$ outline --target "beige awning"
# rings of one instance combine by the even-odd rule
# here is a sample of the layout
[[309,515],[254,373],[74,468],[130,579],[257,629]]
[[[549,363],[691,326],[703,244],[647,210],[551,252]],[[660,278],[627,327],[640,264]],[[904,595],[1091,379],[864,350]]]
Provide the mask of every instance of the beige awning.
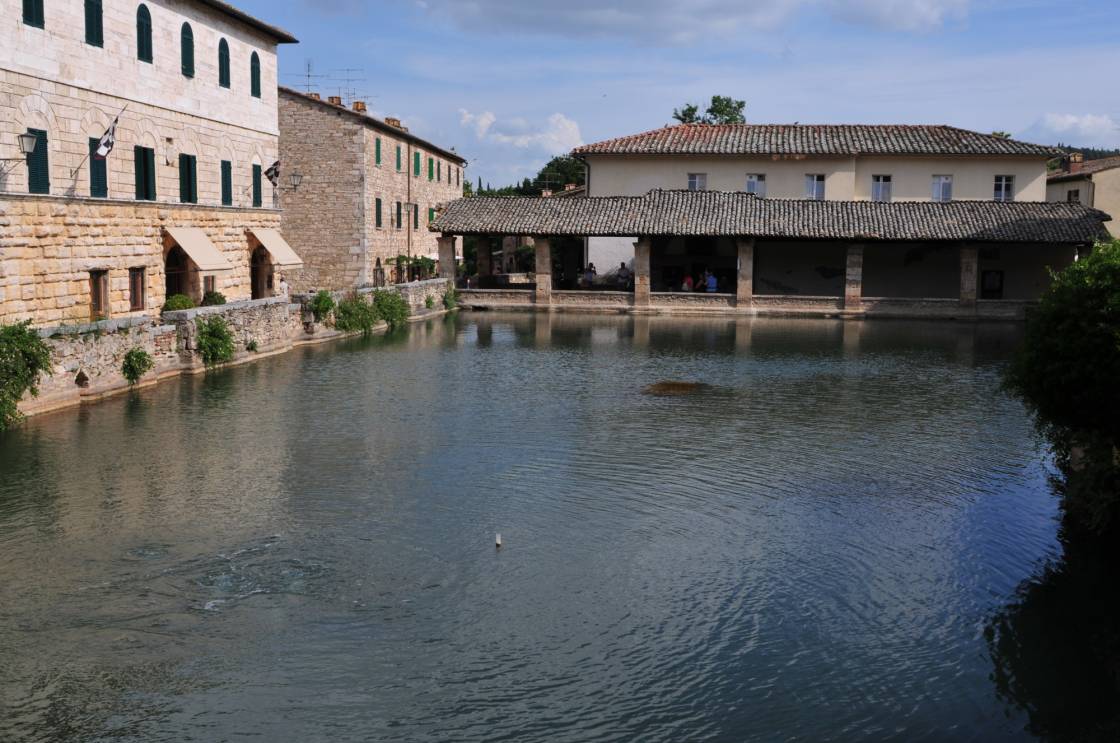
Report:
[[274,267],[294,269],[303,268],[303,262],[278,231],[274,229],[255,228],[250,231],[272,256]]
[[200,271],[206,272],[229,271],[234,269],[213,244],[202,229],[190,227],[168,227],[164,229],[186,253],[197,266]]

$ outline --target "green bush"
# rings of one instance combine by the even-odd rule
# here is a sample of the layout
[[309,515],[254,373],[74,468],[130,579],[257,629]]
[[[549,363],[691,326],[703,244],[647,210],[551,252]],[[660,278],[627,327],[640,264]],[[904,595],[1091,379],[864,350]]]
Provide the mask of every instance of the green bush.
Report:
[[435,305],[435,299],[433,295],[428,295],[425,299],[425,305],[426,309],[430,310],[434,309]]
[[122,365],[122,374],[130,385],[136,385],[144,375],[153,369],[155,365],[151,356],[143,348],[135,347],[126,353]]
[[355,332],[360,331],[365,335],[369,335],[380,319],[374,306],[356,294],[351,294],[341,301],[335,310],[335,328],[345,332]]
[[373,304],[378,316],[392,327],[397,328],[406,323],[410,313],[410,307],[403,297],[396,292],[382,291],[376,291],[373,295]]
[[329,316],[336,306],[335,302],[329,291],[321,290],[311,299],[310,308],[316,322],[322,322]]
[[458,298],[455,287],[451,287],[443,296],[443,305],[445,309],[450,310],[454,309],[457,305]]
[[1115,389],[1120,373],[1120,240],[1098,245],[1090,254],[1053,276],[1052,283],[1028,318],[1024,342],[1005,378],[1007,389],[1022,398],[1034,415],[1040,431],[1049,439],[1066,480],[1063,489],[1063,507],[1074,528],[1101,536],[1120,528],[1120,401]]
[[49,345],[30,326],[30,321],[11,325],[0,325],[0,432],[21,420],[17,405],[27,391],[33,396],[38,396],[38,383],[40,375],[52,368]]
[[246,345],[246,351],[251,353],[255,353],[259,351],[259,343],[255,340],[250,340]]
[[234,356],[235,344],[226,322],[222,317],[215,315],[208,318],[202,318],[197,321],[198,336],[197,341],[197,347],[205,365],[210,368],[232,360]]
[[227,301],[225,296],[221,293],[216,291],[207,291],[204,295],[200,306],[218,306],[225,305]]
[[162,311],[175,311],[191,309],[196,306],[189,296],[182,294],[176,294],[167,298]]

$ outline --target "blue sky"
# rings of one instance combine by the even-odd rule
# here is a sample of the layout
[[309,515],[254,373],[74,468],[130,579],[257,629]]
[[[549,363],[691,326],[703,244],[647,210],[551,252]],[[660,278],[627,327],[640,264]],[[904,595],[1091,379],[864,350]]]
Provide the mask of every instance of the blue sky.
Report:
[[314,80],[311,88],[327,95],[340,93],[344,68],[362,69],[353,88],[377,116],[398,116],[416,133],[466,156],[471,174],[497,187],[534,174],[547,159],[582,143],[643,131],[670,123],[672,110],[687,101],[702,102],[719,93],[747,100],[747,121],[762,123],[945,123],[981,131],[1004,130],[1034,142],[1120,147],[1120,1],[1053,0],[631,0],[386,0],[378,3],[355,0],[234,0],[242,9],[290,30],[302,43],[280,48],[281,83],[299,88],[306,61],[333,81]]

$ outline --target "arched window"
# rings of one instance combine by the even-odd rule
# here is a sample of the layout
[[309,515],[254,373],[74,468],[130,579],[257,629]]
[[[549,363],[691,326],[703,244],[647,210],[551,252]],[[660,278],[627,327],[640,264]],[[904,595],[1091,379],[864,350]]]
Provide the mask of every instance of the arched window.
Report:
[[150,63],[153,61],[152,25],[150,13],[145,4],[139,4],[137,11],[136,25],[137,31],[137,57],[140,61]]
[[230,56],[229,47],[227,42],[224,38],[219,41],[218,58],[219,82],[220,87],[227,88],[231,88],[230,77]]
[[183,23],[181,30],[181,50],[182,74],[186,77],[193,78],[195,73],[194,62],[194,47],[193,32],[189,23]]
[[102,4],[101,0],[85,0],[84,6],[85,12],[85,39],[87,44],[98,47],[103,47],[103,33]]
[[261,98],[261,81],[260,60],[257,53],[253,52],[251,58],[251,95],[256,98]]

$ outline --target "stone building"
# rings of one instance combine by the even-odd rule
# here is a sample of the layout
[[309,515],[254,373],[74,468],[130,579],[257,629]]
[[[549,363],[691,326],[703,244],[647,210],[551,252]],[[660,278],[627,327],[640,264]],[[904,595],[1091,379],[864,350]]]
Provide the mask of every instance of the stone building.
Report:
[[[1086,161],[1081,153],[1072,153],[1064,158],[1060,169],[1049,174],[1047,180],[1047,201],[1078,203],[1104,211],[1111,214],[1120,214],[1120,156]],[[1120,235],[1120,231],[1114,225],[1112,235]]]
[[[1059,154],[1054,149],[953,127],[937,125],[788,125],[749,124],[723,125],[684,124],[590,144],[572,152],[587,163],[588,196],[640,196],[656,188],[747,192],[763,198],[841,201],[912,202],[972,200],[1046,202],[1047,161]],[[589,239],[586,258],[603,268],[631,259],[633,238],[599,238]]]
[[[88,0],[84,1],[24,0],[21,14],[15,2],[4,2],[10,22],[0,26],[0,261],[0,323],[29,319],[42,326],[146,316],[158,311],[169,294],[184,293],[198,301],[206,289],[221,291],[231,300],[265,297],[274,292],[274,272],[298,267],[300,261],[280,235],[280,215],[266,170],[278,159],[277,45],[297,41],[289,34],[218,0]],[[99,141],[116,119],[115,145],[106,159],[95,156]],[[29,135],[35,149],[26,155],[19,135]]]
[[294,284],[299,289],[345,289],[401,280],[392,272],[397,256],[425,256],[438,261],[436,238],[426,227],[443,204],[462,196],[466,162],[459,154],[419,138],[394,119],[380,120],[369,115],[361,101],[346,109],[339,98],[323,99],[282,87],[279,93],[281,158],[287,171],[302,176],[301,186],[285,196],[283,224],[285,234],[300,247],[306,265]]

